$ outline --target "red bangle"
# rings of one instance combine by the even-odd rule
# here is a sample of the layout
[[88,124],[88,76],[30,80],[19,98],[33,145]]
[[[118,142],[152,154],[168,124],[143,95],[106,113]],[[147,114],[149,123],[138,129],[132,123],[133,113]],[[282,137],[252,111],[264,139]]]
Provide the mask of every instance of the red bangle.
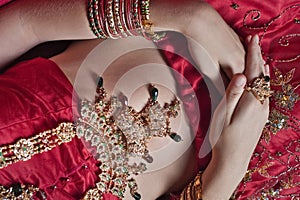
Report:
[[94,34],[99,38],[105,39],[107,38],[107,34],[103,31],[102,19],[99,16],[98,7],[98,0],[90,0],[88,4],[88,17],[90,25],[90,27]]
[[127,15],[126,10],[126,1],[122,1],[124,0],[120,1],[120,8],[119,13],[121,20],[120,19],[121,27],[122,25],[124,31],[128,36],[132,36],[132,33],[130,32],[126,22],[126,18],[125,15]]
[[106,0],[105,7],[105,23],[107,32],[110,38],[115,39],[121,38],[120,37],[117,32],[115,25],[114,19],[113,8],[113,0]]
[[133,22],[133,27],[135,30],[139,35],[142,35],[142,31],[141,18],[141,14],[140,9],[139,0],[133,0],[133,20],[132,18]]
[[98,0],[94,1],[96,2],[94,9],[95,7],[96,18],[97,22],[96,20],[96,25],[98,25],[98,31],[102,31],[100,32],[103,37],[104,35],[104,38],[108,38],[108,35],[105,30],[103,22],[104,20],[103,15],[101,15],[100,10],[102,13],[102,9],[101,9],[103,6],[103,0]]
[[132,35],[137,35],[137,34],[134,29],[132,22],[133,16],[133,5],[132,0],[124,1],[126,2],[125,5],[126,3],[125,7],[126,9],[125,11],[126,21],[129,31]]
[[119,36],[123,38],[128,37],[127,33],[124,30],[121,20],[122,15],[120,14],[121,8],[121,2],[123,2],[118,0],[114,2],[113,8],[115,27],[117,31]]

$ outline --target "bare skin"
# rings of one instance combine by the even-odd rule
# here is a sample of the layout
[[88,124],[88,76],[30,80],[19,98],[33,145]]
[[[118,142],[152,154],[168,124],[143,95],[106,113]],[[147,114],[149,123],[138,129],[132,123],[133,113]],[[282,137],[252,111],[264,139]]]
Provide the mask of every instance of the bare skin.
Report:
[[[175,148],[171,151],[175,152],[179,157],[166,166],[161,166],[163,168],[140,175],[136,177],[139,187],[139,191],[144,199],[155,199],[169,192],[181,190],[187,183],[193,179],[197,172],[195,160],[196,155],[193,147],[191,143],[181,144],[173,143],[171,148]],[[160,65],[167,66],[165,62],[157,50],[139,50],[122,56],[116,59],[112,64],[108,66],[106,70],[102,76],[104,80],[104,88],[111,94],[118,94],[119,88],[115,88],[117,81],[119,81],[123,75],[146,63],[153,63],[153,66]],[[66,75],[72,84],[76,84],[77,73],[82,66],[82,62],[91,50],[101,43],[101,41],[85,41],[74,43],[67,51],[50,59],[57,63],[62,70]],[[136,110],[140,110],[145,104],[149,96],[148,89],[148,84],[152,83],[151,78],[144,74],[138,73],[134,73],[135,77],[140,77],[147,80],[144,85],[138,86],[137,90],[131,91],[135,88],[123,87],[122,93],[128,97],[130,106],[133,106]],[[189,127],[188,122],[184,122],[180,119],[184,112],[178,118],[172,121],[171,126],[172,130],[178,133],[183,137],[189,137],[192,133],[185,127]],[[159,96],[158,100],[162,105],[173,100],[174,95],[179,96],[178,92],[174,94],[170,89],[158,84],[155,84],[159,91]],[[170,138],[155,139],[149,143],[149,149],[170,148],[165,146],[172,142]],[[176,85],[172,76],[172,72],[165,66],[163,78],[166,79],[171,78],[171,85]],[[127,191],[125,199],[132,199],[131,195]],[[101,56],[94,62],[101,64]],[[166,151],[162,151],[161,155],[167,157]],[[130,85],[130,78],[124,83]],[[154,162],[161,158],[154,156]],[[101,70],[90,68],[96,72]],[[183,128],[178,127],[178,124],[181,124]],[[100,65],[99,66],[106,68],[106,66]],[[122,46],[122,41],[118,43]],[[128,94],[133,91],[132,95]],[[107,46],[105,48],[111,48]]]
[[[38,44],[46,41],[57,40],[63,40],[90,39],[95,38],[90,29],[87,18],[86,0],[73,0],[67,1],[53,0],[49,1],[29,0],[19,0],[0,9],[0,27],[2,27],[0,34],[1,41],[0,52],[0,68],[6,65],[26,51]],[[151,18],[157,28],[172,30],[180,32],[196,42],[206,50],[218,68],[222,68],[230,79],[236,73],[242,73],[244,70],[244,57],[245,53],[242,45],[237,36],[213,8],[203,1],[199,0],[179,0],[175,2],[171,0],[152,0],[151,11]],[[194,45],[190,45],[191,54],[194,55],[195,61],[199,63],[197,59],[197,49]],[[216,74],[211,74],[209,70],[203,72],[211,75],[213,80]]]
[[[214,63],[216,68],[221,68],[232,81],[226,92],[226,123],[223,128],[222,134],[213,150],[213,158],[203,176],[203,199],[228,199],[245,172],[251,155],[255,147],[268,114],[268,100],[262,105],[249,93],[243,91],[247,78],[249,82],[261,72],[260,66],[262,61],[259,49],[253,38],[249,45],[245,76],[233,74],[244,72],[244,51],[238,38],[215,11],[204,2],[195,0],[180,0],[175,3],[170,0],[153,0],[151,17],[156,26],[181,32],[190,38],[189,43],[190,51],[198,66],[204,66],[201,70],[213,80],[216,80],[217,72],[212,72],[196,58],[201,56],[190,40],[194,40],[207,52],[208,58]],[[0,25],[1,29],[0,36],[1,40],[0,53],[0,66],[3,67],[20,55],[37,44],[51,40],[74,39],[91,39],[95,37],[90,31],[86,15],[86,1],[82,0],[63,1],[55,0],[44,2],[37,0],[19,0],[0,10]],[[182,188],[185,183],[194,174],[194,170],[188,170],[192,174],[187,176],[187,179],[177,186],[187,169],[188,161],[193,157],[193,151],[190,149],[167,168],[155,172],[157,176],[147,175],[139,180],[142,185],[142,194],[153,199],[171,190]],[[72,83],[74,83],[78,69],[86,55],[96,44],[87,42],[87,46],[78,44],[74,46],[75,51],[71,50],[51,59],[60,66]],[[143,60],[149,59],[149,57],[142,57],[139,51],[121,58],[112,64],[108,73],[103,75],[110,93],[113,89],[108,86],[113,86],[120,76],[120,69],[127,63],[133,62],[129,67],[133,67]],[[139,89],[133,96],[135,100],[131,101],[134,107],[141,107],[144,101],[144,97],[148,95],[146,87]],[[162,94],[167,94],[160,99],[161,103],[170,101],[175,93],[168,88],[158,87]],[[152,185],[155,180],[153,177],[161,178],[161,185],[157,184],[157,188],[152,187],[153,191],[146,190],[147,179]],[[165,64],[155,51],[147,53],[155,62]],[[245,131],[250,123],[256,130],[246,134],[252,137],[243,137],[241,130]],[[253,119],[249,111],[262,114]],[[244,152],[233,154],[232,146],[236,146],[241,149],[233,152]],[[138,54],[140,59],[131,59]],[[218,117],[217,113],[214,121],[218,121]],[[203,27],[211,27],[204,30]],[[188,131],[182,133],[188,135]],[[101,63],[101,59],[96,64]],[[126,68],[124,72],[130,69]]]
[[[259,47],[256,42],[256,38],[249,41],[246,77],[241,74],[235,76],[227,89],[225,101],[219,105],[225,107],[225,124],[223,128],[221,136],[213,149],[213,158],[203,176],[203,199],[228,199],[245,174],[250,158],[258,140],[263,127],[267,119],[268,113],[268,101],[261,105],[259,101],[249,92],[243,92],[247,77],[250,82],[262,72],[261,66],[263,65]],[[136,177],[140,186],[141,194],[147,199],[154,199],[168,192],[182,189],[186,184],[197,173],[193,164],[195,153],[193,148],[189,148],[182,156],[170,165],[160,170]],[[124,55],[113,62],[108,68],[103,75],[108,91],[112,92],[115,84],[122,76],[135,67],[149,62],[160,64],[165,64],[159,53],[155,50],[141,50]],[[90,41],[77,43],[64,53],[52,58],[52,60],[58,64],[72,83],[76,82],[76,74],[80,67],[82,60],[99,42],[94,42]],[[142,86],[132,95],[129,101],[137,110],[143,107],[148,91],[146,86]],[[159,100],[161,103],[170,101],[174,94],[167,88],[158,86],[161,95],[163,94]],[[224,115],[216,113],[212,123],[217,123]],[[253,110],[262,114],[254,119],[252,116]],[[143,74],[139,75],[143,79],[147,79],[148,83],[152,80]],[[252,132],[247,134],[252,137],[245,137],[244,133],[248,131]],[[247,129],[248,125],[256,128]],[[101,63],[101,56],[99,56],[99,63]],[[165,73],[166,76],[173,75]],[[190,134],[185,132],[180,134]],[[178,154],[184,153],[179,151]],[[127,194],[128,200],[130,195]]]

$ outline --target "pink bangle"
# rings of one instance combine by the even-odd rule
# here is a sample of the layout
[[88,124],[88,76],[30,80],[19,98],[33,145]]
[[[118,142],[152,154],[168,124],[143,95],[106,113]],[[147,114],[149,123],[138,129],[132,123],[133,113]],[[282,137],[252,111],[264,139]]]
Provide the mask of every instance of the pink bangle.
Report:
[[127,15],[126,10],[126,2],[129,2],[127,1],[120,1],[120,9],[121,7],[119,14],[121,17],[121,25],[123,28],[123,29],[128,36],[132,36],[134,35],[130,32],[126,22],[126,16],[124,15]]
[[139,1],[140,0],[132,0],[134,1],[133,4],[133,25],[134,29],[139,33],[140,36],[142,33],[141,17],[141,15]]
[[125,12],[128,28],[129,26],[129,31],[130,31],[132,35],[138,36],[139,34],[135,29],[134,25],[133,24],[134,13],[133,12],[133,0],[127,0],[129,1],[125,1],[127,2],[126,9],[126,14]]
[[119,36],[123,38],[128,37],[127,33],[124,30],[121,20],[122,15],[120,13],[121,9],[120,4],[123,2],[118,0],[116,1],[115,1],[113,6],[115,26]]
[[115,26],[113,10],[113,0],[106,0],[105,9],[105,23],[107,32],[110,38],[114,39],[118,39],[121,37],[118,34],[118,33]]

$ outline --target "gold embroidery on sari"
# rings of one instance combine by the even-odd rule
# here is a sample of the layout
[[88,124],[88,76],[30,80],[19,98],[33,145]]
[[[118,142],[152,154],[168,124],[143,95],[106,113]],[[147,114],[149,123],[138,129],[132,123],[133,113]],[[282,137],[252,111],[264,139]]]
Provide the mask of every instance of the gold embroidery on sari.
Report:
[[[300,6],[300,4],[296,4],[290,6],[286,8],[278,15],[274,17],[267,21],[263,22],[259,21],[261,18],[261,11],[257,10],[251,10],[246,13],[243,20],[243,24],[244,28],[257,31],[258,30],[262,31],[262,33],[260,39],[260,44],[262,43],[264,38],[265,38],[266,34],[272,26],[276,26],[275,22],[282,18],[284,16],[290,16],[287,14],[290,10],[294,9],[298,9]],[[272,61],[280,63],[287,63],[295,61],[300,58],[300,52],[294,52],[296,53],[293,57],[277,58],[273,58],[273,56],[269,55],[266,54],[262,48],[262,54],[265,55],[268,61]],[[293,33],[282,36],[279,40],[278,45],[287,47],[290,46],[291,40],[300,37],[300,34],[296,33]],[[297,24],[298,20],[295,20],[292,15],[292,21]],[[257,24],[256,26],[253,24]]]
[[274,71],[275,77],[271,81],[271,86],[276,87],[281,87],[281,90],[275,90],[275,92],[272,99],[275,101],[275,104],[278,109],[274,108],[271,110],[268,121],[263,131],[262,138],[268,145],[270,141],[272,133],[274,136],[281,130],[286,129],[290,127],[289,122],[291,121],[290,118],[289,111],[293,110],[295,105],[300,99],[299,95],[295,91],[299,85],[295,87],[292,86],[291,81],[294,77],[295,69],[292,69],[285,74],[284,74],[278,69],[274,67]]

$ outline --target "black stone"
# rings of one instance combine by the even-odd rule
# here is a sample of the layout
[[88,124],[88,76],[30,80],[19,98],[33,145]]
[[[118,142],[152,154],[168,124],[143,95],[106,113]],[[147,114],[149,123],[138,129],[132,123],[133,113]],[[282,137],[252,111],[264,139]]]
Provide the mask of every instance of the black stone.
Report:
[[140,200],[141,199],[141,195],[139,193],[135,192],[133,195],[133,198],[136,200]]
[[103,87],[103,78],[100,76],[99,76],[97,81],[97,85],[99,88]]
[[158,89],[154,87],[151,89],[151,90],[150,94],[153,101],[156,101],[158,96]]
[[13,192],[15,197],[17,197],[22,194],[23,191],[22,190],[21,184],[18,183],[18,184],[13,185],[12,188],[12,192]]
[[181,136],[175,133],[171,133],[170,136],[175,142],[180,142],[182,140]]
[[144,156],[143,155],[143,159],[149,163],[152,163],[153,161],[153,157],[150,155],[148,154]]
[[264,76],[265,81],[268,82],[270,81],[270,76]]

